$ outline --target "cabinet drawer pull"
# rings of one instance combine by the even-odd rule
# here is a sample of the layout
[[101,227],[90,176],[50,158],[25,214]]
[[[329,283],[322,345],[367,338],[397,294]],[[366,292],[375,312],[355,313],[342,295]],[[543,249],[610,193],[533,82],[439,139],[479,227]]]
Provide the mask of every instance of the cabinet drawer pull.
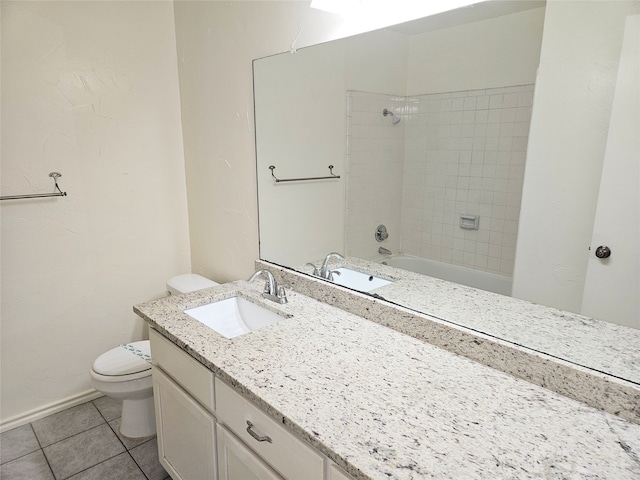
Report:
[[266,441],[270,443],[272,443],[272,439],[268,436],[261,436],[252,430],[253,424],[248,419],[247,422],[246,420],[247,426],[246,430],[253,438],[259,442],[263,442]]

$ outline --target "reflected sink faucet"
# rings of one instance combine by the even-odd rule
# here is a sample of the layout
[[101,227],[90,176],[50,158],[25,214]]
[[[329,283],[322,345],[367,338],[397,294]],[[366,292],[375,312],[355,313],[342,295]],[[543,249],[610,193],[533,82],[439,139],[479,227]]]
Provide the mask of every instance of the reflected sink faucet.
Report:
[[308,262],[305,266],[311,266],[313,270],[312,275],[315,276],[319,276],[320,274],[320,272],[318,268],[312,263]]
[[284,286],[278,286],[278,285],[272,273],[265,269],[256,271],[249,279],[249,282],[253,282],[258,277],[264,274],[268,277],[262,294],[263,297],[277,303],[284,304],[288,302]]
[[329,270],[328,264],[331,258],[336,258],[343,261],[344,257],[340,254],[335,252],[330,252],[325,258],[319,273],[319,277],[327,279],[332,280],[332,276],[333,272]]

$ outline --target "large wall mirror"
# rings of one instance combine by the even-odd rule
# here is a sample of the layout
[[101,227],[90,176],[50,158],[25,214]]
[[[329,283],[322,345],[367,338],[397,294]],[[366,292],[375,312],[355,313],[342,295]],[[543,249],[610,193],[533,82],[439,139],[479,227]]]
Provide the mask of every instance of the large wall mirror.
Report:
[[[364,266],[384,264],[451,280],[507,296],[511,294],[532,111],[547,9],[544,1],[490,1],[411,22],[254,61],[254,78],[261,259],[307,273],[330,252],[339,252]],[[640,384],[639,330],[606,322],[557,331],[550,324],[528,319],[523,324],[499,325],[484,332]],[[443,318],[428,298],[396,295],[389,289],[378,291],[386,300]],[[601,326],[623,341],[595,362]],[[550,337],[562,337],[561,344],[588,345],[573,359],[572,353],[554,349]],[[622,40],[625,27],[625,15],[621,16],[613,28]],[[389,236],[378,242],[374,232],[383,224]],[[458,318],[444,318],[464,325]],[[431,273],[433,267],[444,273]]]

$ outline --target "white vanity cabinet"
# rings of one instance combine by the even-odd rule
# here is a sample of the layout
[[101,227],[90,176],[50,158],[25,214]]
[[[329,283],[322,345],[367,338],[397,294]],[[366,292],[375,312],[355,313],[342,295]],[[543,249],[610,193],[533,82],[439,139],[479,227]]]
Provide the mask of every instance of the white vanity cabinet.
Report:
[[217,480],[215,429],[215,405],[213,376],[212,372],[153,330],[149,330],[153,363],[153,382],[159,458],[161,463],[174,480]]
[[[216,377],[215,383],[219,438],[218,449],[220,480],[243,480],[247,478],[265,479],[310,480],[323,480],[325,459],[323,455],[303,442],[248,400],[236,392]],[[245,471],[241,470],[237,463],[244,463]],[[244,471],[245,476],[234,473]],[[274,471],[270,470],[268,464]]]
[[283,480],[283,478],[266,464],[266,463],[225,427],[218,424],[216,425],[217,435],[217,443],[219,476],[219,480]]
[[342,470],[335,464],[332,461],[328,468],[327,472],[327,476],[326,480],[355,480],[351,476],[347,474]]
[[213,372],[183,351],[152,328],[150,338],[153,363],[153,381],[159,457],[161,463],[174,480],[352,480],[325,456],[308,445],[250,401],[214,376]]
[[153,376],[158,442],[158,450],[160,462],[174,480],[183,480],[216,479],[215,430],[215,418],[174,382],[159,368],[154,368]]

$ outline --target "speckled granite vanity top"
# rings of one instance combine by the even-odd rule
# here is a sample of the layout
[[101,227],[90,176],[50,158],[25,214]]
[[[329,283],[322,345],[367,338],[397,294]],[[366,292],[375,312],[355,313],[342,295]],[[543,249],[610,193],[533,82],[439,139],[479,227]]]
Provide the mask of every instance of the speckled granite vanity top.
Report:
[[[640,426],[364,319],[289,290],[289,304],[279,305],[260,298],[261,285],[240,281],[185,295],[172,297],[136,306],[134,310],[149,324],[310,443],[342,466],[349,473],[358,479],[497,478],[576,478],[629,479],[640,478]],[[265,307],[292,316],[276,324],[229,340],[187,316],[182,310],[233,296],[238,292]]]
[[[286,285],[290,285],[298,292],[449,351],[455,353],[639,424],[640,416],[640,331],[517,299],[350,257],[331,266],[343,266],[392,280],[392,284],[381,287],[365,294],[337,286],[325,280],[260,260],[256,262],[256,268],[269,268],[277,272]],[[391,298],[413,308],[404,307],[382,300]]]
[[[376,289],[371,292],[395,303],[498,338],[584,366],[640,384],[640,330],[622,326],[545,306],[431,277],[353,257],[348,257],[341,261],[334,261],[332,267],[345,266],[395,281],[390,284]],[[310,273],[309,267],[305,265],[296,270]]]

